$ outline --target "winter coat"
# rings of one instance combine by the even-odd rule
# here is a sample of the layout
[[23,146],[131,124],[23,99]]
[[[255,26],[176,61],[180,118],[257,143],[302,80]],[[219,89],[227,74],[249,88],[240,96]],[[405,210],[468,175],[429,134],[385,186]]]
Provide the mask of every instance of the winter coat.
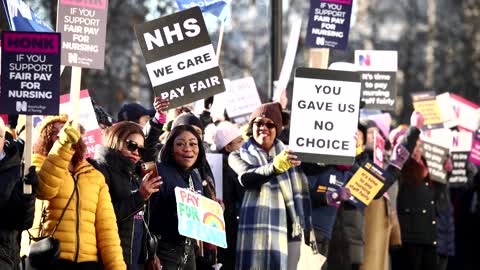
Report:
[[330,240],[332,237],[333,228],[337,213],[337,208],[326,205],[326,192],[329,190],[336,190],[341,187],[344,186],[347,181],[353,175],[347,170],[340,170],[335,166],[332,165],[324,167],[323,171],[317,174],[308,176],[313,209],[312,210],[312,223],[315,230],[320,232],[325,237]]
[[[397,201],[397,208],[401,230],[402,240],[403,243],[429,245],[437,245],[436,210],[435,192],[434,183],[427,177],[423,179],[417,179],[404,173],[401,177],[399,184],[399,191]],[[402,172],[411,171],[416,170],[415,161],[410,159],[403,168]]]
[[442,255],[455,256],[455,225],[453,213],[453,206],[450,199],[450,191],[448,183],[444,184],[435,182],[435,192],[436,210],[437,214],[436,218],[437,222],[437,252]]
[[159,192],[153,194],[150,198],[150,231],[154,234],[160,237],[161,241],[168,242],[172,244],[176,244],[184,241],[185,237],[179,234],[178,229],[178,221],[177,210],[174,187],[189,188],[189,176],[192,177],[195,192],[202,194],[203,187],[202,186],[200,176],[196,170],[186,172],[176,167],[176,165],[163,162],[156,165],[160,176],[162,177],[163,183],[160,188]]
[[35,190],[34,188],[32,194],[26,195],[23,194],[23,187],[20,156],[14,143],[6,141],[4,147],[4,151],[6,155],[0,162],[0,211],[3,217],[0,221],[0,266],[4,267],[8,267],[12,269],[18,264],[20,259],[19,254],[20,252],[18,238],[20,232],[29,228],[32,226],[35,206]]
[[[37,168],[39,180],[38,191],[38,199],[47,200],[43,227],[44,235],[50,235],[74,189],[75,183],[77,187],[72,200],[66,209],[64,216],[58,227],[54,237],[60,240],[61,259],[77,262],[96,262],[100,260],[100,256],[105,268],[115,270],[126,269],[122,254],[114,210],[111,201],[108,187],[102,174],[85,160],[79,163],[74,169],[73,173],[69,172],[68,167],[74,153],[70,145],[63,145],[56,141],[47,157],[37,154],[33,154],[33,163]],[[42,209],[37,209],[36,214],[41,214]]]
[[223,260],[220,261],[225,265],[221,268],[230,269],[234,269],[236,250],[236,244],[238,228],[239,224],[240,210],[244,194],[245,193],[244,188],[237,180],[238,176],[228,164],[228,153],[223,152],[223,201],[225,206],[224,217],[226,225],[227,243],[228,247],[227,250],[219,250],[219,257],[221,256]]
[[[135,164],[129,159],[121,154],[120,152],[110,148],[100,146],[96,148],[94,160],[89,159],[89,162],[104,175],[106,182],[108,186],[117,221],[118,229],[125,262],[129,265],[136,262],[132,262],[133,236],[135,224],[134,215],[140,211],[143,211],[146,203],[138,190],[141,180],[140,176],[135,173]],[[135,187],[136,191],[132,192],[132,187]]]

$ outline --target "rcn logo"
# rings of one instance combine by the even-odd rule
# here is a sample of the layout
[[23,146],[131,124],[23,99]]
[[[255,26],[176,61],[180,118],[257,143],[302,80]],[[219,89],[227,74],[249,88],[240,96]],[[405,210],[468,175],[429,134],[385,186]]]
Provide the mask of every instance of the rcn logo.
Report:
[[316,45],[319,45],[324,46],[325,44],[325,38],[323,37],[317,37],[316,40]]
[[78,54],[76,53],[68,53],[68,63],[72,63],[77,64],[78,62]]
[[359,55],[359,65],[362,66],[370,66],[371,64],[371,62],[370,55],[368,54],[364,55]]
[[25,101],[16,101],[16,111],[19,112],[27,112],[27,102]]

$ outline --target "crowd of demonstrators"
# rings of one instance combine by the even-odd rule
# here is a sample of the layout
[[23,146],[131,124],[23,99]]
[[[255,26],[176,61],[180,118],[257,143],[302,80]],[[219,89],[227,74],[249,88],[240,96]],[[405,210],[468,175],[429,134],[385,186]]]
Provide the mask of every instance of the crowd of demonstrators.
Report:
[[[328,259],[321,270],[354,270],[421,269],[444,270],[458,262],[448,259],[455,255],[456,215],[455,197],[464,194],[450,188],[449,183],[432,182],[422,150],[421,132],[424,120],[420,113],[413,111],[409,126],[401,125],[385,135],[377,122],[361,118],[356,131],[357,151],[353,165],[302,163],[294,152],[287,149],[289,113],[283,112],[279,103],[264,103],[251,113],[244,132],[238,124],[222,119],[218,122],[209,112],[211,101],[205,103],[206,109],[197,115],[189,104],[166,112],[169,100],[155,97],[152,111],[138,104],[124,104],[116,122],[98,105],[93,106],[103,135],[102,145],[97,146],[94,158],[85,159],[86,147],[81,139],[81,127],[73,127],[66,115],[46,117],[37,129],[39,134],[34,144],[33,166],[24,177],[21,162],[24,141],[17,134],[14,121],[7,127],[0,121],[0,208],[12,218],[0,221],[0,269],[21,269],[19,234],[28,228],[32,238],[51,236],[60,241],[60,259],[49,265],[29,265],[31,260],[26,259],[28,269],[144,269],[151,250],[151,237],[157,239],[154,249],[164,269],[211,269],[214,264],[222,263],[222,269],[294,269],[300,258],[301,243],[313,246]],[[227,248],[223,249],[179,234],[175,187],[185,188],[220,203],[224,210]],[[385,175],[384,185],[367,208],[360,208],[351,201],[352,195],[346,184],[361,165],[374,160],[374,133],[383,137],[386,143],[383,168]],[[222,154],[222,175],[223,201],[217,199],[215,180],[206,153]],[[474,165],[468,164],[470,185],[464,188],[477,194],[480,178]],[[145,162],[154,162],[159,176],[141,170]],[[23,183],[32,183],[32,194],[23,194]],[[446,171],[452,171],[452,161],[448,158],[444,165]]]

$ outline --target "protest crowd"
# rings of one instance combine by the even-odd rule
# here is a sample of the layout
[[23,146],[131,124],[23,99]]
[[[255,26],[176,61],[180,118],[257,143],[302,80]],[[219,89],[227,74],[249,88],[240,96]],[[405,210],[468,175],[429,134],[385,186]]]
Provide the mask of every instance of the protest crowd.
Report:
[[[395,105],[395,78],[397,55],[395,51],[355,51],[355,63],[315,63],[309,67],[296,67],[291,90],[281,78],[271,100],[261,103],[253,77],[228,81],[223,76],[202,17],[207,6],[194,7],[179,4],[193,1],[178,1],[181,11],[134,27],[145,59],[154,94],[150,109],[136,102],[124,104],[114,117],[88,95],[96,89],[80,90],[81,68],[103,69],[101,48],[105,47],[106,1],[75,1],[67,1],[59,6],[59,17],[66,13],[61,34],[50,31],[21,31],[18,26],[2,33],[0,114],[0,270],[135,270],[220,269],[291,270],[296,269],[341,270],[437,270],[458,269],[456,257],[459,251],[476,258],[470,248],[480,237],[476,225],[480,224],[480,106],[453,93],[420,92],[412,94],[414,108],[408,123],[395,122],[391,113]],[[347,1],[312,1],[307,43],[314,48],[342,49],[349,34],[323,24],[348,24],[351,8]],[[72,93],[59,96],[61,65],[72,66]],[[328,56],[328,50],[316,51],[322,57]],[[467,269],[480,269],[478,262]]]

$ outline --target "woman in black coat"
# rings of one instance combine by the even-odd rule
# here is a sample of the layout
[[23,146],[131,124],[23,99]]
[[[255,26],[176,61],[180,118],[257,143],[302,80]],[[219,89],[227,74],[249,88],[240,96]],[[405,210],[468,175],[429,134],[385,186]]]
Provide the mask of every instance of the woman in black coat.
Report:
[[150,177],[151,173],[146,175],[142,178],[136,169],[140,159],[140,154],[144,145],[144,136],[142,127],[135,123],[131,122],[121,122],[107,130],[104,136],[104,146],[97,147],[94,160],[89,160],[95,168],[102,172],[105,177],[109,189],[117,220],[117,223],[120,236],[124,259],[129,270],[140,269],[139,263],[143,263],[140,254],[143,245],[144,223],[144,216],[146,208],[146,203],[151,194],[159,190],[160,182],[160,177]]
[[172,129],[160,154],[161,161],[158,165],[158,171],[162,178],[163,182],[159,192],[154,194],[151,199],[150,206],[150,230],[159,240],[159,244],[158,255],[162,263],[164,270],[176,269],[196,269],[196,258],[194,250],[195,240],[184,236],[180,235],[178,231],[178,219],[175,195],[175,188],[177,187],[189,189],[199,194],[203,194],[203,188],[201,178],[197,169],[204,167],[206,162],[205,151],[200,137],[197,133],[194,128],[188,125],[179,125]]

